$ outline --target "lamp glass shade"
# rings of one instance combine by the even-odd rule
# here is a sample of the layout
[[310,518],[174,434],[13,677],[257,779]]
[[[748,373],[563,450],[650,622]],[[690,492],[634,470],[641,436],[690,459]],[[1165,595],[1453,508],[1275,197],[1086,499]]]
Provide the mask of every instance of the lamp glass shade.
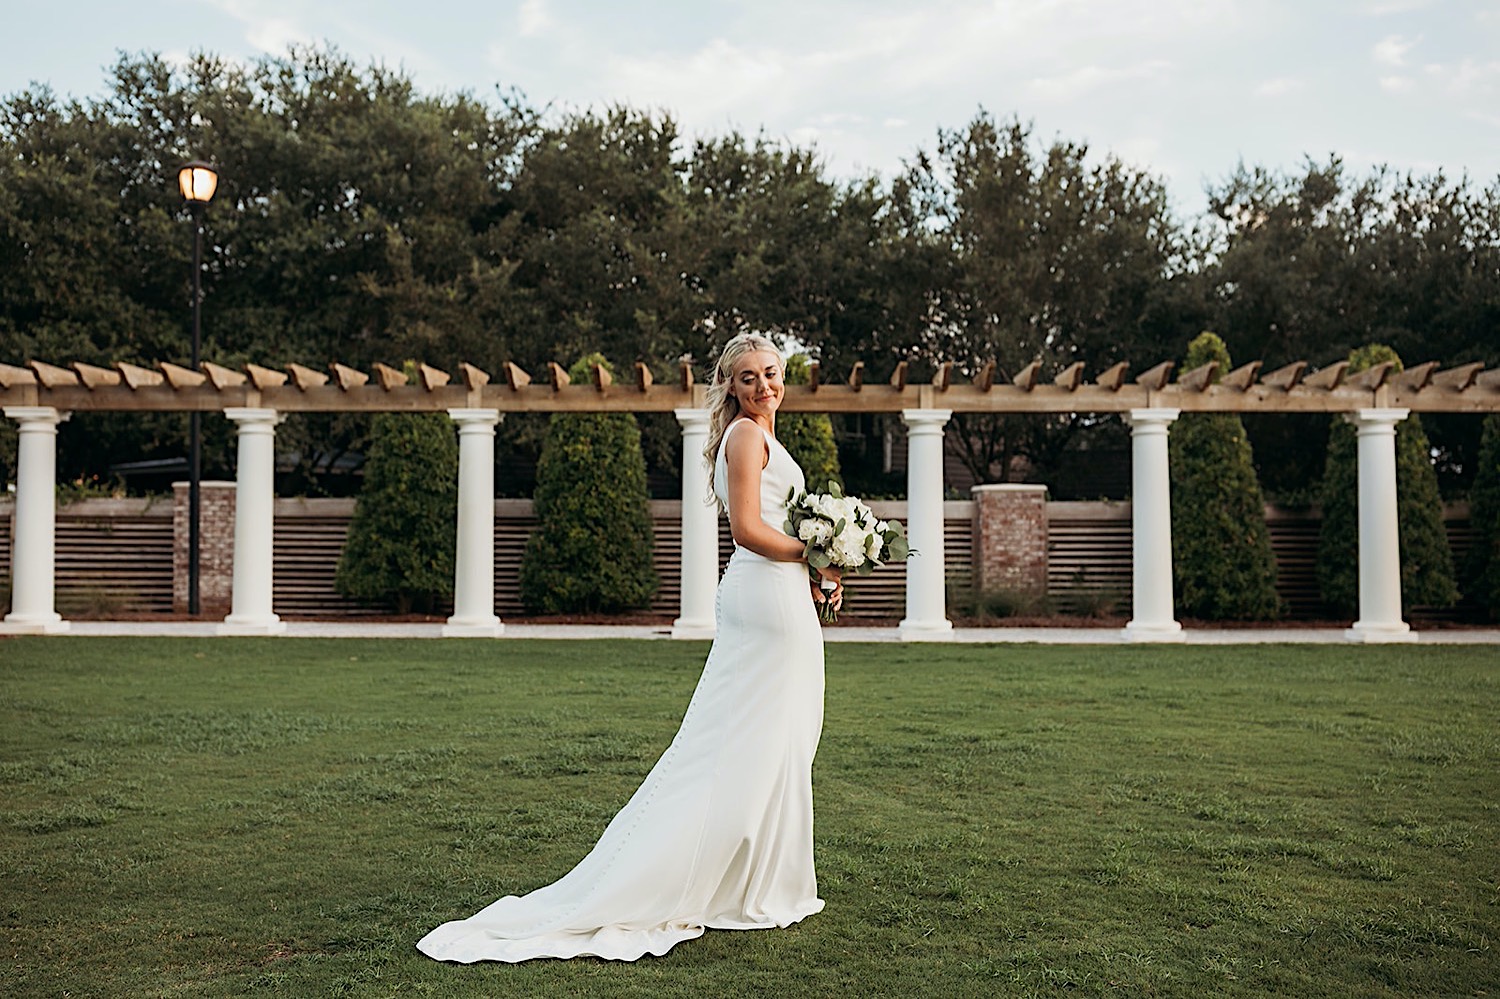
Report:
[[178,179],[182,196],[189,202],[206,203],[212,199],[216,190],[218,178],[217,172],[207,163],[194,162],[185,165],[179,169]]

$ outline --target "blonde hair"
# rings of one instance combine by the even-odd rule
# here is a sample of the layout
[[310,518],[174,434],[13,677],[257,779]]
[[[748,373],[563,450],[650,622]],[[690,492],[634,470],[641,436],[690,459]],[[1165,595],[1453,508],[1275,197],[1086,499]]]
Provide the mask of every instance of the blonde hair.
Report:
[[[740,414],[739,403],[730,390],[730,381],[736,362],[746,354],[764,350],[775,355],[780,366],[785,370],[785,358],[771,339],[760,333],[746,332],[734,336],[724,345],[715,364],[710,382],[705,393],[705,406],[710,412],[708,440],[703,453],[711,471],[714,466],[722,439],[731,422]],[[710,474],[710,490],[712,490],[712,474]]]

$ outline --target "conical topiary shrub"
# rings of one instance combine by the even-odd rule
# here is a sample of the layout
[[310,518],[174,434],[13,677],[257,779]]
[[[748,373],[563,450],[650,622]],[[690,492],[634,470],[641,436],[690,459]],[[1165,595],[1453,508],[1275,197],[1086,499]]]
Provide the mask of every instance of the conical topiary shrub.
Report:
[[[1264,513],[1264,501],[1252,459],[1252,451],[1240,417],[1232,413],[1188,413],[1180,417],[1170,432],[1171,505],[1175,586],[1178,609],[1185,615],[1210,620],[1265,620],[1277,617],[1281,604],[1275,588],[1276,566]],[[1206,331],[1191,342],[1181,370],[1188,371],[1216,360],[1219,365],[1215,380],[1230,369],[1230,355],[1221,338]]]
[[[1442,519],[1441,497],[1430,455],[1430,445],[1419,417],[1413,414],[1396,426],[1397,499],[1403,607],[1451,607],[1458,598],[1452,557]],[[1330,427],[1326,465],[1322,489],[1322,514],[1318,558],[1318,578],[1324,602],[1335,612],[1347,617],[1358,614],[1358,470],[1356,429],[1345,420],[1336,418]],[[1400,370],[1402,361],[1392,348],[1375,343],[1350,352],[1348,373],[1355,373],[1389,360]]]
[[[534,503],[539,525],[527,542],[520,573],[520,597],[527,610],[534,613],[617,612],[648,605],[659,584],[652,562],[653,541],[645,468],[638,425],[632,414],[554,414],[538,461]],[[600,354],[582,357],[568,372],[572,381],[589,380],[595,363],[609,367]]]
[[[838,454],[830,417],[825,413],[787,413],[778,415],[776,426],[778,439],[802,468],[809,490],[822,491],[830,481],[836,481],[842,489],[843,483]],[[805,355],[798,354],[787,358],[785,377],[786,384],[808,384],[810,377],[809,363]]]
[[364,601],[390,603],[399,612],[430,611],[452,595],[456,525],[458,447],[453,423],[446,415],[383,413],[374,416],[362,486],[334,582],[339,593]]
[[1478,458],[1478,466],[1470,493],[1470,509],[1473,543],[1467,562],[1466,588],[1491,620],[1500,619],[1500,415],[1491,414],[1484,419]]

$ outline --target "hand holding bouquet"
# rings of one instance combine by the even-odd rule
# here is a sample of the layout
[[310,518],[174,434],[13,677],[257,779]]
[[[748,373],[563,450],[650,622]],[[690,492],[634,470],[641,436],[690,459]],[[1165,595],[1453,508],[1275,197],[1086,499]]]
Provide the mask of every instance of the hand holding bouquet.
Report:
[[[918,553],[910,549],[900,522],[880,520],[859,498],[845,496],[837,482],[829,481],[825,492],[813,493],[791,489],[784,531],[805,543],[804,554],[815,582],[820,581],[819,569],[833,566],[865,576],[886,562],[903,561]],[[830,600],[826,599],[818,606],[823,621],[836,621],[837,614]],[[830,591],[834,588],[825,580],[823,588]]]

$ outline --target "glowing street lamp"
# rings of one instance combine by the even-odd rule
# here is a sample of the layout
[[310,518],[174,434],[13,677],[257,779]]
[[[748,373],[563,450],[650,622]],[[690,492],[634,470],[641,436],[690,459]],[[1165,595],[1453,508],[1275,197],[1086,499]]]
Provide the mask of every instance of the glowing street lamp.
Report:
[[[198,370],[200,363],[201,331],[201,286],[203,215],[217,188],[218,173],[210,164],[202,161],[191,161],[180,167],[178,173],[179,188],[193,215],[192,312],[191,369]],[[200,491],[201,469],[201,414],[194,409],[190,415],[188,581],[188,609],[191,616],[200,613]]]

